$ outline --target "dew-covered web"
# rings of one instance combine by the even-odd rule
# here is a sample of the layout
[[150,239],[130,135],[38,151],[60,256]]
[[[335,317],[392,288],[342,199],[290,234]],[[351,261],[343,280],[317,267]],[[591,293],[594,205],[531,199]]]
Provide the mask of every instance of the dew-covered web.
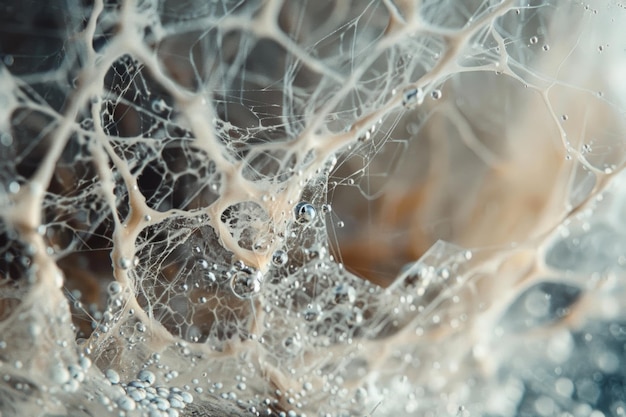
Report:
[[0,3],[0,417],[15,416],[387,416],[605,416],[626,414],[625,310],[626,220],[624,213],[625,110],[624,5],[617,1],[342,1],[50,0]]

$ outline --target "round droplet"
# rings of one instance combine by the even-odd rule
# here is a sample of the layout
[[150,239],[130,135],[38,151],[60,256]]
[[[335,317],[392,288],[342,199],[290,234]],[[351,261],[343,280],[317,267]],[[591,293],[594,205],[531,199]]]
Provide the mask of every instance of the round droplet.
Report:
[[437,89],[436,89],[431,92],[431,96],[434,100],[438,100],[442,98],[442,94],[441,90]]
[[294,212],[295,212],[296,221],[301,224],[306,224],[311,222],[316,216],[316,210],[310,203],[306,202],[301,202],[296,205]]
[[138,322],[137,324],[136,322],[135,328],[138,332],[143,333],[146,331],[146,327],[144,323],[140,322]]
[[117,405],[118,405],[120,409],[127,411],[131,411],[135,409],[136,407],[136,402],[131,398],[127,396],[121,396],[117,401]]
[[118,264],[120,268],[125,269],[129,269],[132,264],[132,263],[128,258],[122,257],[119,260]]
[[182,398],[185,403],[190,404],[193,402],[193,395],[186,391],[184,391],[180,393],[180,394]]
[[288,256],[287,253],[281,250],[276,250],[278,251],[275,251],[272,257],[272,263],[276,266],[282,266],[286,264],[288,260]]
[[140,381],[145,382],[148,386],[153,385],[156,379],[155,375],[153,372],[146,370],[142,370],[138,373],[137,377]]
[[319,304],[309,304],[305,309],[302,314],[304,319],[307,321],[314,321],[319,319],[321,315],[321,308]]
[[120,376],[119,375],[116,371],[112,369],[108,369],[105,373],[106,378],[108,379],[111,384],[119,384],[120,380]]
[[116,281],[112,281],[108,286],[108,293],[112,296],[114,296],[122,292],[122,288],[121,284]]
[[409,87],[403,91],[402,104],[405,108],[410,109],[414,108],[418,105],[422,104],[424,97],[423,89],[419,88]]
[[301,341],[300,336],[297,332],[295,335],[286,337],[283,341],[283,346],[288,353],[294,355],[298,353],[301,349]]
[[531,45],[537,44],[538,42],[538,37],[536,36],[532,36],[529,40]]
[[159,114],[165,111],[167,107],[166,103],[163,99],[159,99],[157,100],[153,100],[152,104],[151,105],[153,112]]
[[263,279],[261,272],[244,269],[244,270],[235,272],[232,277],[230,282],[231,290],[238,298],[245,299],[251,298],[260,292]]
[[332,211],[332,206],[329,204],[323,204],[322,207],[322,212],[326,214],[331,213]]
[[71,376],[69,371],[63,365],[59,364],[55,364],[50,370],[50,375],[52,380],[56,383],[60,385],[65,383],[69,381]]

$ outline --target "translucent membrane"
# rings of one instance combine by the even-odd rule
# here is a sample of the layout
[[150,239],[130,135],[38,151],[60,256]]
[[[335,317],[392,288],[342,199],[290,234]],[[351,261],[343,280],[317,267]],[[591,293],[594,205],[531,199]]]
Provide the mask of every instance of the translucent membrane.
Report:
[[626,414],[626,314],[625,119],[626,11],[618,1],[413,1],[226,1],[130,0],[115,2],[67,0],[0,5],[0,412],[0,416],[379,416],[605,416]]

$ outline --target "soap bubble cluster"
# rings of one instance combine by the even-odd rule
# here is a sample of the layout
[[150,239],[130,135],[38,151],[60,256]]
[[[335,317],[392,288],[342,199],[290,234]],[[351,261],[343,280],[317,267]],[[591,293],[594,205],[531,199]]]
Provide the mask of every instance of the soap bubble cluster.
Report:
[[261,416],[605,416],[626,414],[626,303],[625,131],[625,6],[616,1],[535,0],[297,1],[54,0],[0,3],[0,416],[132,417]]

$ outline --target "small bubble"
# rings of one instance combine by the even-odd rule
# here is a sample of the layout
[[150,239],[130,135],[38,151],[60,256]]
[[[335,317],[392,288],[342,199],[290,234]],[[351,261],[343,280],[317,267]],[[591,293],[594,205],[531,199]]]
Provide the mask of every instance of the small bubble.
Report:
[[320,318],[322,310],[319,304],[308,304],[306,308],[303,312],[302,314],[303,318],[307,321],[314,321]]
[[296,333],[294,336],[290,336],[286,337],[283,341],[283,346],[287,352],[293,355],[293,354],[297,354],[301,349],[301,341],[299,333]]
[[8,54],[7,56],[6,54],[3,60],[3,61],[6,66],[12,66],[14,62],[14,58],[12,55]]
[[20,188],[20,184],[16,181],[12,181],[9,185],[9,192],[13,194],[15,194],[19,192],[21,187]]
[[104,374],[107,378],[111,384],[115,385],[120,383],[120,374],[119,374],[113,369],[107,369],[105,373]]
[[165,111],[167,107],[166,103],[163,99],[159,99],[157,100],[153,100],[151,105],[152,111],[158,114],[159,114]]
[[402,105],[407,109],[411,109],[423,103],[424,95],[423,90],[420,88],[409,87],[403,91]]
[[13,143],[13,137],[11,134],[7,133],[1,133],[0,136],[0,143],[5,146],[8,147],[12,145]]
[[135,410],[136,406],[136,402],[131,398],[127,396],[121,396],[117,401],[117,403],[121,410],[130,411]]
[[122,291],[122,287],[121,284],[116,281],[109,283],[107,290],[108,292],[111,296],[114,296],[118,294]]
[[323,204],[322,207],[322,212],[326,214],[332,212],[332,206],[329,204]]
[[301,224],[310,223],[316,216],[316,210],[310,203],[306,202],[301,202],[296,205],[294,210],[296,221]]
[[60,385],[65,383],[69,381],[71,376],[69,371],[60,363],[55,363],[52,367],[50,371],[50,376],[52,380],[56,383]]
[[542,50],[547,52],[548,51],[550,50],[550,46],[548,44],[544,44],[546,45],[543,45]]
[[529,40],[530,44],[533,45],[537,44],[538,42],[538,37],[536,36],[532,36]]
[[562,116],[561,114],[561,119],[562,121],[566,121],[568,120],[568,116],[567,114],[563,114]]
[[288,260],[288,256],[287,253],[281,250],[276,250],[278,251],[275,251],[272,257],[272,263],[276,266],[282,266],[286,264]]
[[345,227],[345,223],[342,221],[338,221],[336,225],[338,227],[336,228],[341,228]]
[[431,92],[431,96],[434,100],[438,100],[442,98],[442,94],[441,90],[437,89],[436,89]]
[[247,299],[254,296],[260,292],[263,279],[262,274],[258,271],[252,271],[246,269],[235,273],[231,279],[230,284],[231,289],[234,295],[241,299]]
[[120,268],[125,269],[123,270],[130,268],[132,264],[132,263],[128,258],[122,257],[119,260],[118,264]]
[[146,370],[143,370],[138,373],[137,378],[139,380],[145,383],[150,386],[154,384],[156,380],[156,377],[154,373],[150,371]]

